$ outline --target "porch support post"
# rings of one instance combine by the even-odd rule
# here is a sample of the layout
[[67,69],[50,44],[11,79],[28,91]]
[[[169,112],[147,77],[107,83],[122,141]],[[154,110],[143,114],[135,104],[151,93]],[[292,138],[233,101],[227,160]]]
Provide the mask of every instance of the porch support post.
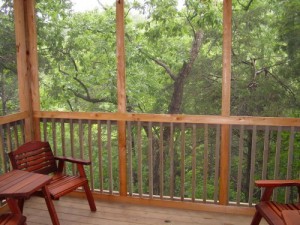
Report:
[[[125,74],[125,33],[124,10],[124,0],[116,0],[116,32],[117,38],[116,36],[117,42],[117,74],[118,106],[118,113],[126,113],[126,107]],[[126,142],[126,121],[118,121],[118,135],[119,157],[119,168],[120,190],[120,196],[127,196],[127,165]]]
[[33,137],[33,132],[32,125],[33,127],[32,116],[32,110],[31,101],[27,101],[30,99],[30,91],[29,82],[30,76],[27,69],[27,49],[26,45],[25,12],[25,4],[26,4],[24,0],[14,0],[14,16],[15,24],[16,46],[17,62],[18,84],[19,95],[20,107],[20,112],[29,112],[29,116],[25,120],[25,125],[24,129],[25,137],[25,141],[30,141]]
[[[232,36],[231,24],[232,14],[232,0],[223,0],[223,61],[222,84],[222,116],[226,117],[230,116],[230,106],[231,84],[231,58]],[[230,166],[229,162],[230,152],[230,125],[222,125],[221,130],[221,142],[220,165],[220,179],[219,202],[222,205],[227,205],[229,200],[229,178]]]
[[40,111],[40,99],[39,95],[38,72],[37,42],[37,37],[35,17],[35,0],[14,0],[15,33],[16,37],[17,59],[18,83],[19,88],[20,111],[23,112],[28,112],[29,116],[25,120],[25,141],[38,140],[40,139],[40,132],[39,121],[34,118],[33,111]]
[[25,0],[26,4],[25,13],[26,29],[27,51],[27,66],[28,74],[30,74],[29,84],[30,90],[30,99],[27,100],[31,102],[32,111],[33,129],[34,140],[41,140],[40,133],[40,125],[39,118],[34,118],[34,112],[40,112],[40,101],[39,86],[38,63],[37,41],[37,37],[35,8],[35,4],[36,4],[35,0]]

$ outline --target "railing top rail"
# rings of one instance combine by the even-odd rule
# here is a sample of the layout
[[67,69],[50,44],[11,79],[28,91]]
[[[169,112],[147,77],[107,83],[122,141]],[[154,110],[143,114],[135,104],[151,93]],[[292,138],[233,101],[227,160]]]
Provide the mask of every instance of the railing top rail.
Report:
[[17,113],[9,115],[4,116],[0,116],[0,125],[6,124],[20,120],[22,120],[28,117],[29,115],[29,113],[27,112],[20,112],[18,113]]
[[34,116],[38,118],[68,119],[98,120],[126,121],[156,122],[175,123],[184,123],[207,124],[218,124],[241,125],[246,125],[269,126],[289,126],[300,127],[300,118],[294,118],[272,117],[259,117],[237,116],[227,116],[205,115],[181,115],[173,114],[175,115],[167,114],[148,114],[126,113],[109,113],[87,112],[58,112],[40,111],[34,113]]

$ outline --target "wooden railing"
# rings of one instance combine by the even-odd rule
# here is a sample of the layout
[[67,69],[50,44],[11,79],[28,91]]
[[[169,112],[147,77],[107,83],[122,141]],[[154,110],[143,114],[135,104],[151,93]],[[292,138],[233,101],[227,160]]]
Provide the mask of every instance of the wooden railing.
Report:
[[[228,178],[230,185],[229,195],[231,205],[251,205],[257,202],[261,195],[260,190],[254,186],[254,179],[299,179],[300,163],[300,145],[298,141],[300,137],[300,120],[293,118],[233,117],[205,116],[165,115],[102,113],[75,113],[39,112],[34,115],[40,119],[42,139],[49,141],[56,154],[89,159],[93,162],[88,172],[93,192],[119,195],[119,179],[118,144],[117,121],[126,121],[127,153],[127,183],[128,195],[143,198],[169,200],[176,200],[187,202],[218,203],[219,199],[220,155],[221,125],[226,124],[230,125],[230,171]],[[283,201],[298,198],[294,190],[286,189],[281,192],[275,192],[274,198]],[[1,123],[2,128],[9,127],[11,131],[20,126],[22,120],[18,119],[14,122]],[[7,159],[3,157],[5,151],[11,151],[12,147],[6,147],[4,152],[2,146],[1,151],[2,161]],[[75,168],[67,168],[75,173]]]
[[24,135],[24,122],[25,118],[29,115],[26,113],[19,113],[12,115],[8,116],[0,117],[0,164],[1,162],[0,171],[2,173],[8,171],[10,167],[8,158],[7,153],[11,151],[17,147],[21,144],[24,143],[25,138]]

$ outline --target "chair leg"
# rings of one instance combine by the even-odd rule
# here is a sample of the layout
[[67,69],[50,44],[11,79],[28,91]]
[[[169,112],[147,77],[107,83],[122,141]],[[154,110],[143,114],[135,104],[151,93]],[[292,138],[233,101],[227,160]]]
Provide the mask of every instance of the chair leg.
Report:
[[60,225],[60,223],[58,219],[56,211],[54,207],[54,205],[47,186],[44,186],[42,189],[43,195],[44,193],[44,197],[49,213],[50,217],[52,221],[52,224],[55,225]]
[[86,195],[88,202],[89,202],[90,210],[94,212],[97,210],[95,203],[94,198],[91,191],[89,186],[87,182],[86,184],[83,185]]
[[251,225],[259,225],[260,222],[262,218],[261,214],[256,210],[256,211],[252,220]]

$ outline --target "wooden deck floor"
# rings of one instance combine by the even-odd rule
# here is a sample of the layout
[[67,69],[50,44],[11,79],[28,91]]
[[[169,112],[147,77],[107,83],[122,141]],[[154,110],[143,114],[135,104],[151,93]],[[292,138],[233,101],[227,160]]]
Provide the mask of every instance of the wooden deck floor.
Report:
[[[141,206],[130,204],[100,201],[96,202],[98,211],[95,213],[90,212],[88,204],[85,200],[76,198],[64,197],[58,201],[54,201],[54,203],[61,225],[79,225],[83,224],[112,225],[134,225],[138,224],[159,225],[165,224],[176,225],[249,225],[252,217],[227,214],[200,212],[184,210],[146,206]],[[27,225],[52,225],[45,203],[43,198],[33,197],[31,199],[25,202],[24,215],[27,216]],[[262,221],[260,225],[266,225],[266,221]]]

